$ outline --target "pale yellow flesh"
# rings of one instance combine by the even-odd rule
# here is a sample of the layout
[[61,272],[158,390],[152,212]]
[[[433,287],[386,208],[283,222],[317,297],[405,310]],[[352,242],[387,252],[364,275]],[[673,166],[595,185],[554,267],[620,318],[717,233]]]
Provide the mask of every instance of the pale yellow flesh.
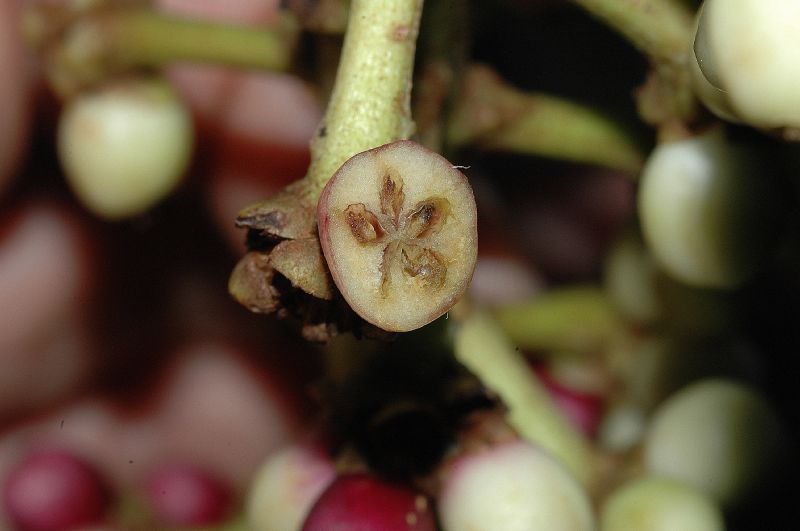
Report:
[[[405,331],[421,327],[447,311],[465,291],[470,281],[477,257],[476,208],[473,195],[465,177],[444,158],[411,141],[401,141],[357,155],[345,163],[328,185],[320,201],[319,222],[323,249],[334,280],[350,306],[366,320],[386,330]],[[401,177],[405,196],[400,218],[405,218],[421,202],[431,198],[445,198],[450,205],[449,212],[439,231],[426,237],[404,241],[432,250],[441,258],[447,268],[444,281],[440,287],[432,287],[394,267],[389,270],[389,287],[384,287],[384,275],[381,268],[387,244],[400,238],[397,234],[389,234],[382,243],[362,243],[357,240],[345,218],[345,210],[352,204],[363,203],[370,212],[381,213],[380,192],[387,171]]]

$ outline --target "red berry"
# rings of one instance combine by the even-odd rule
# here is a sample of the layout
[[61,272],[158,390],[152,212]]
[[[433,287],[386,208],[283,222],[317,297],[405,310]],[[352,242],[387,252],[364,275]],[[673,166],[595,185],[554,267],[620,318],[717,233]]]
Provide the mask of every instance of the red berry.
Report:
[[437,527],[429,502],[424,496],[407,488],[387,483],[374,476],[366,474],[353,474],[339,477],[328,488],[315,503],[303,526],[302,531],[329,531],[337,529],[346,529],[350,531],[436,531]]
[[535,366],[534,369],[540,380],[547,389],[551,397],[565,417],[578,429],[588,437],[595,437],[601,419],[603,406],[602,398],[596,395],[571,389],[561,384],[543,366]]
[[193,526],[208,525],[221,522],[226,516],[232,499],[230,489],[219,480],[199,468],[188,465],[172,465],[163,468],[151,475],[146,485],[146,492],[151,509],[158,519],[167,524],[178,526]]
[[97,522],[102,518],[107,502],[107,494],[98,474],[86,463],[69,453],[58,451],[42,451],[31,454],[14,468],[3,486],[3,503],[10,520],[18,527],[26,531],[59,531]]

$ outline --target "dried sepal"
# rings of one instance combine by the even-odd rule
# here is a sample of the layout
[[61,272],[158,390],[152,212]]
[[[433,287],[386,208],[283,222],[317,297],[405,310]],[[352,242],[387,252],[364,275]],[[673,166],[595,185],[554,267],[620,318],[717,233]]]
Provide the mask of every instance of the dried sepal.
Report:
[[254,313],[271,314],[298,324],[302,336],[309,341],[323,343],[342,332],[351,331],[355,336],[387,340],[387,333],[366,322],[358,316],[337,296],[323,261],[316,239],[304,240],[285,240],[270,250],[249,251],[237,264],[230,277],[228,288],[234,299]]
[[316,221],[314,209],[310,204],[306,196],[305,183],[301,181],[285,188],[277,194],[245,208],[239,212],[236,221],[236,226],[258,232],[264,236],[280,239],[298,239],[316,237]]
[[255,313],[273,313],[279,306],[279,292],[272,284],[275,272],[270,262],[268,253],[255,251],[250,251],[236,265],[229,279],[228,290],[235,300]]
[[320,199],[317,213],[321,245],[333,279],[345,300],[365,320],[387,331],[407,331],[423,326],[444,313],[460,298],[469,284],[477,257],[477,214],[473,194],[466,177],[441,156],[412,141],[398,141],[359,154],[348,160],[330,180]]
[[270,254],[270,261],[273,268],[287,278],[294,286],[319,299],[330,300],[334,298],[334,286],[327,269],[318,240],[314,238],[304,238],[306,239],[285,240],[277,245]]

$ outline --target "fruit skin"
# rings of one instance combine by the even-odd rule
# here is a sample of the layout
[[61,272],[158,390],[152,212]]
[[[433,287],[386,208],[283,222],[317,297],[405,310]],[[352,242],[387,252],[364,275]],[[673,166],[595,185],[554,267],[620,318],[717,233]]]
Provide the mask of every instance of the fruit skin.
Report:
[[4,482],[2,494],[6,513],[19,529],[26,531],[64,531],[80,526],[100,522],[108,501],[107,492],[98,475],[88,464],[71,454],[54,450],[41,450],[27,456],[9,475]]
[[800,93],[795,89],[800,78],[800,64],[796,59],[800,43],[800,34],[797,30],[797,21],[800,17],[800,4],[794,0],[706,0],[701,9],[697,32],[693,43],[694,61],[708,85],[695,74],[695,85],[701,98],[710,100],[709,108],[724,118],[732,117],[759,128],[800,127]]
[[780,457],[785,443],[780,420],[770,406],[756,391],[741,383],[723,379],[705,379],[685,387],[666,400],[655,413],[644,442],[644,465],[650,473],[667,477],[695,486],[725,506],[730,506],[754,491]]
[[[698,34],[699,23],[702,19],[703,5],[701,5],[695,17],[694,38],[689,50],[688,65],[692,90],[700,101],[714,114],[718,117],[733,123],[741,123],[741,119],[737,117],[728,100],[726,92],[714,84],[719,82],[712,66],[707,48],[708,44],[706,37],[707,31]],[[698,59],[698,49],[700,54]],[[701,68],[701,59],[703,64]]]
[[578,390],[562,384],[545,365],[534,365],[533,369],[562,413],[573,425],[577,429],[589,438],[595,438],[602,416],[603,406],[603,396]]
[[303,524],[302,531],[331,531],[340,529],[350,531],[436,531],[437,527],[429,502],[424,496],[406,488],[387,483],[370,474],[351,474],[338,477],[319,498]]
[[641,175],[638,203],[643,235],[659,266],[673,278],[691,286],[724,289],[734,289],[744,284],[769,257],[782,218],[775,176],[770,175],[766,165],[751,147],[735,145],[726,140],[720,129],[693,138],[659,145],[650,156]]
[[[465,176],[441,156],[412,141],[401,140],[357,154],[344,163],[327,184],[320,197],[317,213],[320,243],[334,281],[345,300],[365,320],[387,331],[409,331],[425,325],[442,315],[458,301],[469,285],[477,258],[477,211],[472,191]],[[380,216],[378,232],[370,232],[372,225],[362,222]],[[412,275],[404,263],[407,248],[414,268]],[[393,194],[384,192],[389,178],[400,183],[390,183]],[[421,205],[429,205],[429,212],[417,210]],[[351,213],[349,208],[357,208],[359,212]]]
[[542,450],[527,442],[516,441],[495,446],[476,454],[468,454],[457,459],[448,473],[439,500],[439,512],[443,531],[581,531],[594,529],[593,515],[588,496],[579,483],[556,461]]
[[74,98],[65,106],[58,127],[58,153],[70,187],[84,206],[98,216],[112,220],[127,218],[142,213],[164,198],[176,188],[186,170],[191,155],[193,140],[193,127],[190,113],[167,82],[159,78],[123,79]]
[[695,488],[674,480],[658,477],[645,477],[626,484],[614,491],[604,503],[601,511],[600,522],[600,531],[670,531],[674,530],[687,531],[721,531],[725,529],[722,511],[711,499]]
[[219,480],[196,466],[177,464],[162,467],[151,474],[146,483],[146,492],[149,506],[160,521],[170,525],[183,526],[195,526],[216,524],[224,520],[230,508],[232,495],[228,487]]
[[309,445],[298,445],[284,448],[270,455],[257,472],[249,490],[246,505],[247,524],[252,531],[282,531],[299,529],[315,501],[335,478],[334,466],[331,460],[322,450]]

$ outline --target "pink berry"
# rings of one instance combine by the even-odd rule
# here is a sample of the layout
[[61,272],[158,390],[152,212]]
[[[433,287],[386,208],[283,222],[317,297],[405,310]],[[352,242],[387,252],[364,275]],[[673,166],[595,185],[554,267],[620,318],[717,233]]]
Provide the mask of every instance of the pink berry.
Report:
[[30,455],[13,469],[3,485],[3,503],[10,520],[18,527],[26,531],[60,531],[98,522],[102,517],[107,503],[107,494],[98,474],[86,463],[69,453],[58,451],[40,451]]
[[163,468],[151,475],[146,485],[146,492],[151,509],[157,518],[166,524],[178,526],[198,526],[219,523],[226,517],[232,498],[229,488],[216,478],[196,467],[189,465],[171,465]]
[[534,366],[534,370],[563,415],[578,429],[588,437],[594,437],[601,421],[603,405],[602,398],[594,394],[578,391],[564,386],[553,377],[546,368],[539,366]]
[[329,531],[337,529],[346,529],[350,531],[436,531],[437,527],[429,502],[423,495],[403,487],[387,483],[374,476],[366,474],[353,474],[339,477],[328,488],[315,503],[303,526],[302,531]]

